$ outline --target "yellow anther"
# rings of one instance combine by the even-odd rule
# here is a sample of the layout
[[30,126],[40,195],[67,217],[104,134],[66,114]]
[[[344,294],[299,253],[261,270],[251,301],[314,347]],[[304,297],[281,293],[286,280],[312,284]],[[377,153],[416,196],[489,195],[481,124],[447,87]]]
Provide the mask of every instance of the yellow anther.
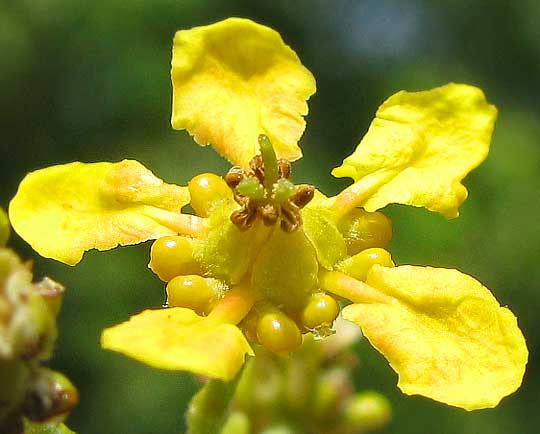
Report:
[[300,331],[294,321],[278,309],[270,309],[261,315],[257,325],[257,338],[261,345],[276,353],[286,354],[291,352],[301,345],[302,339]]
[[392,260],[390,253],[386,250],[381,248],[369,248],[345,260],[338,265],[339,269],[348,275],[362,281],[365,281],[368,273],[372,266],[376,264],[388,267],[394,267],[395,265]]
[[171,307],[181,307],[190,308],[200,315],[206,315],[211,309],[220,296],[220,289],[218,283],[198,275],[175,276],[168,284],[166,288],[167,294],[167,304]]
[[392,237],[392,221],[381,212],[368,212],[360,208],[355,208],[344,217],[339,224],[339,228],[343,235],[346,242],[349,255],[353,255],[368,248],[375,247],[385,248],[390,242]]
[[204,173],[192,178],[188,185],[189,192],[191,198],[190,203],[196,214],[202,217],[207,217],[215,204],[224,199],[232,199],[232,193],[230,189],[222,178],[212,173]]
[[157,239],[153,244],[151,250],[151,259],[148,267],[163,281],[170,281],[173,277],[181,275],[197,274],[201,271],[198,263],[194,260],[191,242],[188,238],[180,236],[167,236]]
[[302,321],[305,327],[309,329],[314,329],[321,326],[325,326],[330,327],[338,315],[339,313],[339,306],[335,299],[329,295],[322,293],[317,293],[313,295],[302,313]]

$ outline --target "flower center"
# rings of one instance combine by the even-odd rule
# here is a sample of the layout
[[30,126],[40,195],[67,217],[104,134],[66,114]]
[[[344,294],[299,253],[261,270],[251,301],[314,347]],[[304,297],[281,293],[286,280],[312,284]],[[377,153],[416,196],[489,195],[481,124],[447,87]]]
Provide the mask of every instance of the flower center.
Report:
[[277,159],[273,146],[267,136],[259,135],[259,142],[261,153],[253,158],[249,163],[250,171],[238,166],[233,166],[224,177],[227,184],[233,191],[234,199],[241,207],[231,214],[231,220],[240,230],[245,231],[252,227],[255,221],[260,218],[266,226],[275,225],[279,220],[282,230],[289,233],[294,232],[302,226],[302,217],[300,211],[313,198],[315,189],[313,185],[295,185],[290,181],[291,175],[291,163],[285,159]]

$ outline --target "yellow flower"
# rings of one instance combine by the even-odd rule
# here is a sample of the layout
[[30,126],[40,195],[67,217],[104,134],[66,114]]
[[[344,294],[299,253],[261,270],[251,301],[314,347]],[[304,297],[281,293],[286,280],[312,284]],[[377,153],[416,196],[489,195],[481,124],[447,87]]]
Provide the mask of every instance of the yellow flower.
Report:
[[[292,184],[290,161],[302,157],[297,143],[304,129],[308,98],[315,92],[315,79],[275,31],[244,19],[233,19],[176,33],[172,61],[173,101],[172,127],[187,130],[201,146],[209,144],[235,165],[224,178],[211,174],[201,174],[184,187],[166,184],[137,162],[125,160],[118,163],[73,163],[31,172],[22,182],[9,210],[13,228],[41,254],[74,266],[88,249],[103,250],[154,239],[149,267],[167,284],[168,308],[143,311],[124,323],[103,331],[102,345],[159,368],[190,371],[230,381],[257,343],[277,353],[289,353],[300,344],[303,334],[310,332],[321,338],[332,333],[332,325],[340,309],[337,300],[353,301],[341,311],[343,317],[359,325],[367,339],[383,354],[400,377],[398,385],[406,394],[420,394],[467,410],[492,407],[520,386],[529,354],[514,315],[474,278],[453,270],[405,265],[396,267],[385,248],[393,235],[390,220],[377,210],[393,202],[426,208],[453,219],[468,192],[460,181],[486,158],[497,111],[478,88],[462,84],[450,84],[423,92],[399,92],[384,102],[358,148],[332,174],[354,178],[354,183],[335,197],[326,197],[311,186]],[[181,208],[189,203],[197,215],[182,214]]]

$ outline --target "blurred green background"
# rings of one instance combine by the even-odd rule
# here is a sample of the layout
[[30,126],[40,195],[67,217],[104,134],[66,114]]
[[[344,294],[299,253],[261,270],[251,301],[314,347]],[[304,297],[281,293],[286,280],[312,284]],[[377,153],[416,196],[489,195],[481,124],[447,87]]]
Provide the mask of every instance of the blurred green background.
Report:
[[[470,193],[459,219],[451,221],[423,210],[394,206],[387,210],[396,227],[391,249],[397,262],[454,267],[477,277],[517,314],[532,353],[523,387],[495,409],[469,413],[417,397],[406,397],[395,388],[396,376],[384,360],[365,341],[357,348],[363,362],[356,379],[358,387],[382,391],[391,399],[395,418],[386,433],[539,434],[540,377],[539,373],[540,241],[540,1],[452,0],[434,2],[427,0],[310,0],[261,2],[210,0],[93,0],[0,0],[0,110],[1,136],[0,206],[6,208],[21,179],[29,171],[49,165],[73,161],[117,161],[126,157],[138,159],[167,181],[183,184],[200,171],[225,172],[229,165],[210,149],[196,147],[186,133],[172,131],[169,124],[171,92],[169,71],[172,36],[176,30],[209,23],[231,16],[249,17],[278,30],[317,78],[318,92],[311,100],[307,130],[301,142],[306,157],[295,165],[296,180],[315,183],[327,194],[335,194],[348,182],[333,179],[328,172],[352,151],[366,130],[380,102],[399,89],[420,90],[455,81],[481,86],[500,113],[489,160],[465,180]],[[102,253],[90,252],[76,269],[38,257],[14,234],[10,243],[26,258],[34,258],[37,276],[51,275],[69,287],[61,317],[61,335],[53,366],[70,376],[80,389],[82,401],[68,422],[77,432],[137,434],[177,433],[182,426],[186,402],[198,387],[190,375],[156,371],[98,347],[101,330],[146,307],[161,305],[164,295],[162,283],[147,270],[149,244]]]

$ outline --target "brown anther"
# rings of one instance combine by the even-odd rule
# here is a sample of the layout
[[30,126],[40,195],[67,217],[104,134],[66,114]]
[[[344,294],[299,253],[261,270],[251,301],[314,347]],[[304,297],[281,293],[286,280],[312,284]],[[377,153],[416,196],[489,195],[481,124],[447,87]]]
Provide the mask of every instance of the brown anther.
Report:
[[291,197],[290,201],[296,205],[297,207],[302,208],[308,204],[313,198],[315,193],[315,186],[307,184],[303,184],[298,186],[295,195]]
[[242,231],[245,231],[251,228],[256,218],[257,214],[256,209],[248,208],[243,208],[233,211],[230,218],[233,224],[237,227]]
[[259,154],[252,158],[249,163],[250,169],[252,170],[253,174],[258,180],[263,186],[265,181],[264,168],[264,164],[263,160],[262,155]]
[[261,206],[257,209],[262,218],[263,222],[266,226],[270,226],[275,224],[280,215],[280,208],[274,204],[269,203]]
[[278,169],[279,177],[289,179],[291,176],[291,165],[289,161],[285,159],[279,159],[278,162]]
[[302,217],[300,212],[300,208],[293,203],[288,201],[283,204],[281,208],[282,219],[281,220],[281,228],[286,232],[290,233],[295,231],[302,226]]
[[224,177],[224,179],[228,186],[232,189],[236,188],[241,181],[247,176],[246,171],[242,168],[238,166],[233,166]]
[[244,207],[247,207],[250,200],[250,198],[241,195],[235,192],[234,191],[233,197],[236,202],[240,205]]

